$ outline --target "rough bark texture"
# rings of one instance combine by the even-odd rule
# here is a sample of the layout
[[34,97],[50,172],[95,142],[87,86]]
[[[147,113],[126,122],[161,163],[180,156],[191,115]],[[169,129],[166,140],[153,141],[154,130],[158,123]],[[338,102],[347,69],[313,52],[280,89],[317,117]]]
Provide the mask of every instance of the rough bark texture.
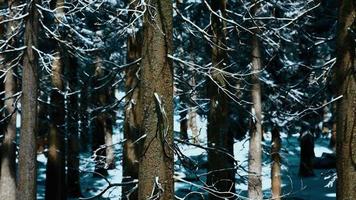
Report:
[[[5,55],[1,55],[0,60],[2,60],[0,67],[0,69],[5,71],[4,90],[5,92],[4,97],[5,115],[7,119],[4,123],[4,138],[2,142],[1,149],[1,156],[0,181],[0,195],[3,199],[12,200],[16,199],[16,165],[15,161],[16,157],[16,112],[14,103],[15,103],[13,96],[16,92],[16,82],[11,65],[10,59]],[[10,10],[10,16],[14,15],[12,8],[14,5],[12,1],[8,1],[8,7]],[[5,34],[5,30],[2,24],[1,26],[0,31],[1,38]],[[6,35],[10,35],[12,31],[9,27],[6,31]],[[1,6],[6,6],[4,2],[0,2]],[[14,21],[8,24],[10,26],[14,25]]]
[[337,45],[336,49],[337,57],[336,65],[334,67],[334,88],[337,96],[343,95],[342,99],[337,102],[336,119],[336,126],[337,132],[336,136],[337,162],[337,199],[348,200],[356,199],[356,116],[356,73],[355,44],[351,29],[352,30],[356,30],[355,17],[355,1],[351,0],[341,0],[339,7],[339,14],[337,40]]
[[17,199],[21,199],[32,200],[36,199],[36,182],[37,178],[36,167],[36,144],[37,122],[37,107],[38,87],[37,78],[38,63],[37,54],[32,47],[38,47],[38,38],[37,40],[39,24],[38,20],[39,16],[36,6],[37,0],[28,1],[28,9],[29,14],[25,19],[25,27],[24,42],[27,47],[24,52],[23,64],[22,83],[21,116],[21,131],[20,138],[19,155]]
[[[142,131],[142,122],[143,118],[142,105],[140,97],[141,93],[140,91],[139,80],[140,73],[139,72],[139,63],[138,63],[131,66],[125,71],[126,75],[125,86],[126,93],[129,94],[125,100],[125,105],[124,138],[125,140],[123,148],[123,182],[131,181],[138,178],[139,165],[139,146],[141,143],[134,142],[139,138]],[[129,35],[127,43],[128,44],[127,55],[127,63],[131,63],[142,57],[141,56],[142,44],[142,31],[140,31],[132,35]],[[127,186],[123,186],[122,191],[122,195],[123,199],[138,199],[138,189],[133,185],[129,185]],[[130,7],[135,7],[135,1],[130,0]]]
[[151,0],[150,3],[149,11],[145,11],[143,30],[143,45],[141,66],[142,68],[141,78],[142,94],[140,97],[144,107],[143,128],[143,133],[146,137],[144,143],[142,154],[140,158],[139,185],[139,199],[161,199],[163,200],[174,199],[173,162],[173,153],[172,149],[173,141],[173,74],[172,61],[166,56],[172,53],[172,5],[171,1],[161,0]]
[[[227,62],[227,58],[226,53],[223,49],[226,41],[226,35],[225,30],[226,24],[221,20],[216,15],[212,14],[212,33],[214,37],[214,45],[212,48],[212,68],[213,66],[211,77],[208,78],[207,93],[210,100],[210,108],[208,116],[208,125],[207,129],[208,147],[213,149],[208,151],[208,169],[207,184],[217,192],[209,194],[209,199],[234,198],[233,194],[227,192],[235,192],[235,174],[233,154],[233,136],[229,129],[229,111],[228,98],[224,91],[220,88],[226,89],[226,85],[224,75],[218,69],[226,70]],[[215,13],[220,13],[224,16],[226,13],[226,0],[221,0],[217,1],[211,1],[211,7]],[[223,194],[218,194],[218,192],[226,192]]]
[[272,131],[272,140],[271,157],[272,161],[271,170],[271,175],[272,195],[272,199],[276,200],[280,200],[281,198],[281,157],[279,153],[281,148],[281,142],[280,135],[279,131],[277,127],[274,127]]
[[[78,98],[77,94],[73,94],[68,97],[67,126],[68,136],[67,169],[67,191],[69,197],[77,197],[81,196],[80,184],[79,161],[79,153],[80,149],[78,133],[79,131],[79,126],[78,122],[79,118],[78,113]],[[67,69],[68,79],[69,92],[72,93],[78,89],[78,80],[77,71],[78,65],[77,67],[76,58],[70,57]]]
[[[252,121],[252,126],[250,132],[249,155],[249,160],[248,169],[250,174],[248,184],[248,198],[255,200],[259,200],[263,198],[262,189],[262,182],[261,178],[262,166],[262,151],[261,147],[262,135],[262,113],[261,92],[261,88],[259,78],[259,72],[261,69],[261,56],[260,47],[258,39],[255,34],[252,39],[252,69],[253,73],[252,78],[252,108],[252,112],[254,115]],[[257,33],[257,30],[254,32]]]

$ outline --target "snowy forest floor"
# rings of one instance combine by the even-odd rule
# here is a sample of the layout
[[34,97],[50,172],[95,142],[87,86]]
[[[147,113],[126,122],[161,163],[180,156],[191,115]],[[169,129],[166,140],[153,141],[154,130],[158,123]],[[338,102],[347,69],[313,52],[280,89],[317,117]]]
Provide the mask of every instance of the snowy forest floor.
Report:
[[[283,199],[306,200],[312,199],[315,200],[321,200],[336,199],[336,193],[335,184],[330,184],[334,170],[324,169],[326,170],[314,170],[315,177],[302,178],[298,176],[300,148],[297,134],[289,137],[282,132],[282,148],[281,152],[282,160],[282,181]],[[191,191],[202,192],[204,191],[198,188],[203,184],[194,178],[207,172],[204,163],[207,163],[207,155],[206,151],[200,148],[181,144],[183,145],[178,145],[181,152],[198,163],[201,167],[193,171],[189,171],[180,166],[176,158],[175,173],[175,178],[184,180],[175,182],[176,196],[185,199],[202,199],[202,197]],[[84,197],[90,197],[102,191],[108,185],[104,179],[93,177],[94,166],[94,162],[91,157],[91,151],[81,152],[80,161],[80,165],[81,175],[80,173],[81,189]],[[240,166],[237,170],[236,179],[236,191],[241,197],[241,199],[247,199],[247,180],[248,150],[248,139],[246,138],[241,141],[235,141],[234,148],[234,158],[239,161]],[[117,183],[121,182],[122,176],[122,170],[121,163],[122,153],[121,142],[123,138],[119,128],[115,128],[113,137],[116,153],[116,168],[108,171],[109,174],[107,178],[111,183]],[[264,152],[263,159],[263,179],[262,177],[264,195],[267,200],[271,196],[270,187],[271,189],[270,168],[271,163],[269,155],[269,148],[271,141],[270,134],[266,133],[264,137],[263,148]],[[38,194],[37,196],[39,200],[44,199],[45,189],[46,164],[47,158],[41,153],[38,157]],[[321,137],[316,140],[314,149],[316,157],[320,157],[324,153],[333,153],[328,147],[329,138]],[[201,135],[199,135],[200,145],[206,146],[206,120],[198,117],[197,122]],[[112,187],[100,198],[95,199],[120,199],[121,191],[121,187]],[[178,116],[175,116],[175,131],[179,131],[179,123]],[[203,176],[200,180],[206,180]],[[122,124],[119,120],[117,124]]]

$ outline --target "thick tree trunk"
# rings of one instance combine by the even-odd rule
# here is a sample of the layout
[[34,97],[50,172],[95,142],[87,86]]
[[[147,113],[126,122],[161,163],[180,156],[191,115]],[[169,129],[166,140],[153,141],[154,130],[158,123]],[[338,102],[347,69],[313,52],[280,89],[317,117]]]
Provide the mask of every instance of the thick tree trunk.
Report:
[[[207,129],[208,147],[211,148],[208,152],[208,169],[207,184],[217,191],[213,194],[209,194],[209,199],[217,199],[226,198],[233,199],[235,190],[235,174],[233,152],[233,136],[229,130],[229,109],[228,98],[224,91],[219,88],[225,88],[226,85],[224,75],[218,70],[226,70],[227,62],[226,52],[221,48],[224,48],[226,40],[226,35],[225,30],[226,24],[221,20],[216,15],[212,14],[212,31],[214,38],[214,45],[212,48],[212,67],[215,67],[212,71],[211,77],[208,77],[208,81],[207,90],[210,101],[210,108],[208,116],[208,125]],[[211,1],[211,7],[214,12],[220,13],[225,17],[226,9],[226,0],[221,0],[217,1]],[[218,194],[218,192],[226,192],[223,194]]]
[[272,162],[271,171],[271,175],[272,195],[272,199],[276,200],[280,200],[281,198],[281,157],[279,153],[281,148],[281,142],[280,135],[279,131],[277,127],[274,127],[272,131],[272,141],[271,156]]
[[249,162],[248,167],[249,173],[248,190],[248,194],[249,198],[255,200],[259,200],[263,198],[262,189],[262,182],[261,178],[262,166],[262,151],[261,147],[262,135],[262,113],[261,92],[261,88],[259,78],[259,72],[261,69],[261,56],[260,47],[258,39],[255,34],[252,39],[252,69],[253,73],[252,78],[252,108],[252,112],[254,115],[252,121],[252,126],[250,132],[249,155]]
[[[139,142],[134,142],[139,139],[140,135],[142,132],[142,121],[143,115],[142,108],[143,106],[141,102],[140,95],[141,95],[139,83],[139,64],[134,64],[125,71],[126,75],[125,86],[126,93],[129,94],[125,100],[125,106],[124,137],[125,141],[123,147],[123,182],[134,181],[132,180],[138,179],[139,163],[139,145],[143,143]],[[128,44],[127,55],[127,63],[131,63],[142,57],[141,56],[142,44],[142,31],[129,35],[127,43]],[[138,188],[134,185],[130,185],[122,187],[122,199],[138,199]],[[130,7],[133,8],[135,7],[135,1],[130,0]]]
[[[1,156],[0,181],[0,195],[3,199],[12,200],[16,199],[16,172],[15,174],[16,165],[15,161],[16,157],[16,114],[14,97],[13,97],[16,92],[16,82],[11,65],[9,58],[4,55],[0,55],[2,60],[3,64],[0,68],[6,72],[4,83],[5,96],[4,105],[6,109],[5,112],[5,116],[7,119],[4,123],[4,138],[2,142],[1,149]],[[3,25],[1,25],[0,32],[1,37],[5,32]],[[10,16],[13,16],[12,5],[8,4],[10,12]],[[10,35],[12,31],[11,29],[8,29],[6,35]],[[1,6],[6,3],[1,2]],[[7,3],[13,3],[11,0]],[[8,25],[13,25],[13,22]]]
[[174,161],[172,147],[173,149],[173,70],[172,61],[166,56],[172,53],[172,16],[173,14],[171,1],[161,0],[151,0],[149,10],[145,12],[144,18],[143,35],[143,46],[141,66],[142,68],[140,89],[142,93],[140,97],[144,106],[143,133],[146,136],[140,160],[139,183],[139,199],[148,199],[148,198],[165,200],[174,199],[174,188],[173,173],[174,169],[173,162]]
[[38,47],[38,41],[39,15],[36,6],[38,2],[37,0],[28,1],[27,7],[29,14],[25,19],[25,27],[24,42],[26,46],[24,53],[23,63],[22,84],[21,121],[21,131],[20,138],[19,155],[17,199],[21,199],[32,200],[36,199],[36,184],[37,176],[36,169],[36,145],[37,119],[37,115],[38,79],[37,75],[38,65],[37,53],[33,49],[33,47]]
[[337,199],[348,200],[356,199],[356,135],[356,71],[355,44],[352,31],[356,29],[355,16],[355,1],[351,0],[340,1],[337,40],[336,48],[337,56],[336,64],[334,67],[334,88],[337,96],[343,95],[342,99],[337,102],[336,119],[336,132],[337,166]]
[[[81,195],[80,184],[79,161],[80,143],[78,135],[79,130],[79,126],[78,122],[79,118],[78,113],[78,95],[75,93],[69,96],[68,100],[67,123],[68,138],[67,167],[67,191],[69,197],[80,197]],[[75,92],[78,88],[78,77],[77,70],[78,66],[75,58],[71,57],[70,56],[67,69],[68,79],[69,92],[71,93]]]

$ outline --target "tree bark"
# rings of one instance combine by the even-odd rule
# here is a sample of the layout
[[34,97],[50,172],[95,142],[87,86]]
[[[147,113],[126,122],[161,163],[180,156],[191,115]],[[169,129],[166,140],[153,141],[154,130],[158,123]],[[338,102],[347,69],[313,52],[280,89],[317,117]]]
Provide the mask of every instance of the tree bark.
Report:
[[[78,121],[79,119],[78,112],[77,107],[78,109],[78,95],[75,93],[69,96],[68,100],[67,123],[68,138],[67,167],[67,191],[69,197],[81,197],[80,181],[79,164],[80,166],[79,160],[79,156],[80,148],[78,132],[79,132],[79,125]],[[77,70],[78,66],[75,58],[70,56],[67,68],[69,92],[72,93],[78,89],[78,77]]]
[[305,177],[314,176],[313,165],[313,161],[315,157],[314,148],[314,137],[312,133],[307,130],[305,130],[301,132],[300,143],[300,160],[299,175],[303,177]]
[[143,46],[141,66],[142,68],[140,89],[142,93],[140,97],[143,105],[144,114],[143,121],[143,133],[146,137],[144,143],[142,154],[140,158],[139,185],[139,199],[174,199],[174,188],[173,173],[174,169],[173,162],[174,161],[172,148],[173,142],[173,72],[172,61],[166,56],[172,53],[172,28],[172,16],[173,14],[171,1],[161,0],[150,0],[150,6],[144,15],[143,35]]
[[57,50],[54,60],[52,64],[52,89],[50,99],[51,103],[50,110],[50,128],[48,138],[48,158],[46,172],[46,199],[50,200],[55,199],[66,199],[65,172],[65,162],[64,139],[65,135],[64,128],[65,115],[64,102],[64,97],[62,94],[64,88],[63,85],[63,53]]
[[108,106],[110,103],[112,92],[111,85],[106,82],[105,77],[107,74],[103,68],[101,58],[97,57],[95,66],[94,84],[95,98],[95,102],[100,108],[94,123],[98,127],[95,127],[98,137],[104,137],[104,143],[99,145],[105,145],[105,159],[106,169],[115,169],[114,148],[112,139],[113,129],[113,114],[111,114],[111,111],[106,109],[105,106]]
[[[209,199],[219,199],[223,198],[234,199],[235,185],[235,174],[233,152],[233,136],[229,129],[229,108],[228,97],[221,88],[226,89],[226,84],[224,76],[220,70],[226,70],[227,64],[227,57],[226,53],[223,49],[226,45],[226,32],[225,34],[226,23],[214,14],[211,15],[212,23],[212,33],[214,37],[214,43],[212,49],[212,68],[213,66],[211,77],[208,77],[208,83],[207,87],[208,97],[210,100],[210,108],[208,116],[208,125],[207,129],[208,147],[211,148],[208,152],[208,169],[207,184],[217,191],[213,194],[209,193]],[[211,1],[211,7],[214,12],[219,13],[224,17],[226,14],[226,0],[221,0],[217,1]],[[217,194],[220,192],[225,192],[225,194]]]
[[356,199],[356,135],[356,69],[355,46],[352,30],[356,30],[355,17],[355,1],[351,0],[344,0],[339,2],[339,7],[338,28],[336,46],[337,59],[334,68],[334,80],[333,84],[336,96],[344,96],[337,102],[336,119],[336,135],[337,169],[337,199],[348,200]]
[[23,63],[22,84],[21,121],[21,131],[20,138],[19,155],[17,199],[21,199],[32,200],[36,199],[36,182],[37,178],[36,167],[36,145],[37,119],[37,115],[38,79],[37,75],[38,65],[38,58],[37,54],[32,47],[38,47],[38,42],[39,14],[36,7],[37,0],[28,1],[27,8],[29,14],[25,19],[25,27],[24,42],[26,46],[24,53]]
[[281,157],[279,153],[281,148],[281,142],[280,135],[279,131],[277,127],[274,127],[272,131],[272,140],[271,157],[272,161],[271,172],[272,194],[272,199],[276,200],[280,200],[281,198]]
[[[50,98],[51,105],[50,106],[50,113],[49,117],[50,121],[50,128],[48,138],[48,157],[46,171],[46,186],[45,199],[50,200],[55,199],[62,200],[66,199],[65,158],[65,130],[64,126],[65,124],[65,112],[64,97],[62,94],[64,91],[64,83],[63,79],[66,53],[61,45],[57,43],[55,55],[52,65],[52,72],[51,76],[52,86]],[[64,17],[64,0],[57,0],[55,5],[56,11],[56,17],[60,19]]]
[[248,191],[248,195],[250,199],[259,200],[263,198],[262,189],[262,182],[261,178],[262,166],[262,150],[261,146],[262,136],[262,111],[261,92],[261,88],[259,79],[259,75],[261,68],[261,57],[260,46],[257,35],[258,31],[259,30],[255,30],[255,35],[252,36],[252,73],[253,71],[252,80],[252,89],[251,93],[252,99],[252,112],[254,115],[252,121],[252,126],[250,132],[249,155],[249,161],[248,168],[249,172]]
[[[15,160],[16,158],[16,114],[14,96],[16,92],[16,81],[14,76],[10,58],[8,56],[1,54],[3,64],[0,68],[4,70],[6,74],[4,82],[5,99],[3,103],[6,109],[5,112],[5,116],[7,119],[4,123],[4,138],[2,142],[1,149],[1,156],[0,181],[0,196],[5,199],[10,200],[14,200],[16,197],[16,172],[15,174],[16,164]],[[10,16],[16,15],[14,14],[12,8],[14,5],[13,1],[9,1],[7,6],[10,11]],[[5,33],[5,29],[2,24],[0,30],[0,34],[2,37]],[[13,32],[9,27],[6,31],[6,35],[8,36]],[[11,22],[7,25],[10,27],[16,23]],[[6,6],[5,1],[0,4]]]
[[[139,165],[139,146],[143,144],[139,142],[134,142],[139,139],[140,135],[142,132],[142,121],[143,115],[142,108],[143,106],[140,99],[141,93],[139,82],[140,71],[139,62],[129,67],[125,72],[126,76],[125,85],[126,94],[129,94],[125,100],[125,110],[124,133],[124,137],[125,141],[123,145],[123,182],[134,181],[132,180],[138,179]],[[131,63],[142,57],[141,56],[142,46],[142,29],[139,32],[129,35],[127,43],[127,63]],[[122,187],[122,199],[138,199],[138,191],[137,186],[133,185],[128,185]],[[134,0],[130,0],[130,7],[134,9],[136,4]],[[130,12],[129,17],[134,17]]]

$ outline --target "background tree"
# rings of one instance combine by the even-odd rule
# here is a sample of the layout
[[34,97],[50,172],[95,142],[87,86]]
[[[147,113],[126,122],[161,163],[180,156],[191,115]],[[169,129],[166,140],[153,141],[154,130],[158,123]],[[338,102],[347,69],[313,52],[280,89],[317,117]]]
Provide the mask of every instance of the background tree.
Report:
[[[225,94],[227,85],[224,75],[224,72],[228,70],[228,62],[225,50],[227,48],[226,39],[226,22],[221,19],[219,15],[222,17],[226,17],[226,0],[220,0],[218,1],[211,1],[211,6],[213,14],[211,14],[211,29],[213,40],[211,52],[212,68],[207,81],[207,93],[210,100],[210,108],[208,116],[207,138],[209,150],[208,153],[208,169],[207,184],[217,190],[217,194],[209,194],[209,199],[234,198],[235,186],[235,174],[233,154],[233,136],[229,129],[229,97]],[[220,192],[226,192],[221,194]]]
[[[252,117],[250,133],[249,154],[249,167],[248,169],[250,174],[248,184],[248,195],[250,199],[263,199],[261,174],[262,170],[262,149],[261,144],[263,131],[262,128],[262,112],[261,91],[261,87],[259,79],[259,74],[262,67],[261,54],[260,46],[258,37],[259,31],[260,33],[259,27],[256,22],[253,33],[256,34],[252,36],[252,51],[251,55],[252,59],[251,66],[252,76],[251,80],[252,86],[251,90],[252,104]],[[252,16],[256,16],[256,13],[259,6],[256,1],[252,11]]]
[[[13,58],[12,54],[2,54],[0,57],[1,62],[0,67],[3,71],[4,75],[2,73],[1,76],[5,78],[3,79],[4,92],[3,103],[5,107],[5,115],[2,119],[4,126],[4,136],[1,147],[1,156],[0,181],[0,196],[5,199],[14,200],[16,197],[16,118],[17,112],[16,103],[16,95],[17,87],[16,78],[14,75],[14,68],[18,67],[16,63],[16,59]],[[13,34],[13,31],[17,31],[17,25],[16,21],[12,21],[14,22],[9,22],[6,26],[2,24],[0,30],[0,35],[5,37],[1,38],[3,39],[7,38]],[[17,11],[12,8],[17,5],[15,1],[7,1],[7,6],[5,2],[0,2],[1,6],[8,8],[9,12],[8,18],[10,18],[16,15]],[[17,46],[12,38],[9,42],[8,46]]]
[[[143,106],[141,102],[140,75],[140,63],[136,62],[141,58],[142,45],[142,31],[141,27],[137,27],[139,21],[143,20],[138,18],[136,12],[128,12],[128,23],[130,24],[130,28],[133,32],[128,35],[127,44],[127,63],[130,64],[125,71],[125,91],[127,96],[125,100],[125,111],[124,132],[123,159],[123,182],[132,181],[138,178],[139,168],[140,146],[142,143],[138,140],[141,136],[142,132]],[[133,185],[123,186],[122,195],[123,198],[132,199],[138,199],[138,187]],[[135,0],[130,0],[128,6],[134,10],[138,8],[138,4]]]

